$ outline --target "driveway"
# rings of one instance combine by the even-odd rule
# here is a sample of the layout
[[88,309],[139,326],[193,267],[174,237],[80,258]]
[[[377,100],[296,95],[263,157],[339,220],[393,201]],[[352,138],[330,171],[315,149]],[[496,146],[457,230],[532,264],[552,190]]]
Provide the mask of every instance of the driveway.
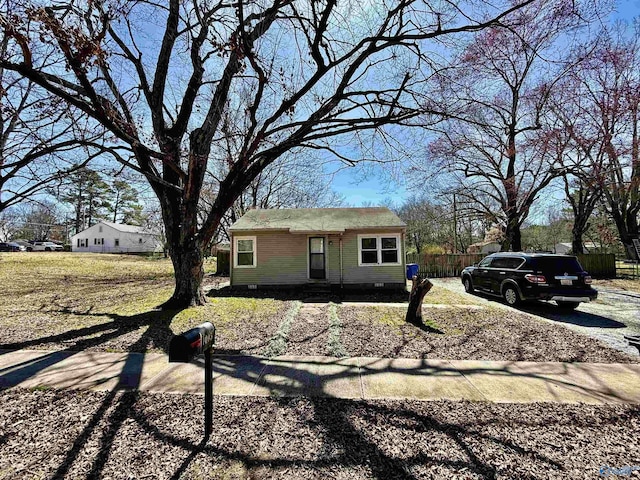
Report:
[[[626,334],[640,335],[640,294],[610,287],[595,286],[599,293],[597,302],[583,303],[574,311],[570,312],[560,311],[553,302],[535,302],[516,308],[521,312],[527,313],[537,318],[556,324],[560,324],[580,333],[588,335],[604,342],[616,349],[635,356],[639,356],[637,349],[629,346],[622,336]],[[464,289],[459,278],[430,279],[436,285],[464,295]],[[483,294],[475,294],[475,298],[481,303],[486,303],[500,308],[511,309],[501,299]]]

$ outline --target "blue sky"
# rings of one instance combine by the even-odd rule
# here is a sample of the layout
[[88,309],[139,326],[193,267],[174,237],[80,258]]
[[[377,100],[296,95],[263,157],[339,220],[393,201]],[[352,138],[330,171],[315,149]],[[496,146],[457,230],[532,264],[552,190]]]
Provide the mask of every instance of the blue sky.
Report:
[[640,0],[618,0],[617,5],[616,12],[611,16],[616,19],[630,20],[640,15]]
[[[331,187],[345,198],[345,202],[350,206],[361,206],[365,204],[381,204],[390,199],[395,203],[401,203],[413,193],[408,190],[402,182],[394,183],[384,171],[379,171],[364,178],[352,169],[344,169],[335,174]],[[611,21],[624,20],[629,21],[640,16],[640,0],[617,0],[615,10],[611,17]]]

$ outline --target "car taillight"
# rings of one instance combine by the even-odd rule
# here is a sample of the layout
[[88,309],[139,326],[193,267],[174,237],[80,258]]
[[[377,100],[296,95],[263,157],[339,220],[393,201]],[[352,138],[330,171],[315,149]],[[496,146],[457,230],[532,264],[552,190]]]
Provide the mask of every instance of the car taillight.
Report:
[[543,275],[539,275],[527,274],[526,276],[525,274],[525,279],[531,283],[536,284],[544,284],[546,283],[546,279]]
[[588,285],[591,284],[592,284],[592,277],[588,275],[584,277],[584,283]]

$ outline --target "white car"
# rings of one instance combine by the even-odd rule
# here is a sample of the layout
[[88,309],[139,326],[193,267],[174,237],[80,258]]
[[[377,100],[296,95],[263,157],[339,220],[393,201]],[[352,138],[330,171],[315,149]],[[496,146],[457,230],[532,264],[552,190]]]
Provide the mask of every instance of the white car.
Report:
[[27,251],[63,251],[63,246],[53,242],[45,241],[38,241],[30,243],[32,244],[27,247]]

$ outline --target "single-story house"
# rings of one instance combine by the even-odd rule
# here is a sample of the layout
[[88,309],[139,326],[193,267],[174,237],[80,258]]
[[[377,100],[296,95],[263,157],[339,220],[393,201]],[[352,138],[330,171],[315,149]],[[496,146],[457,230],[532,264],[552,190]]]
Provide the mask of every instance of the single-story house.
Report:
[[72,252],[118,253],[145,253],[162,251],[162,244],[157,234],[150,232],[139,226],[100,221],[94,225],[76,234],[71,237],[71,244]]
[[469,245],[467,249],[467,253],[472,253],[489,254],[499,252],[501,251],[501,244],[497,242],[489,241],[484,241]]
[[[572,242],[562,242],[554,245],[553,249],[553,253],[560,254],[568,254],[572,253]],[[592,242],[584,242],[583,246],[585,254],[591,253],[595,253],[601,247],[600,244]]]
[[406,225],[401,219],[387,208],[319,208],[315,209],[255,209],[248,212],[230,227],[231,239],[231,286],[251,288],[318,284],[336,287],[406,288],[404,248]]

